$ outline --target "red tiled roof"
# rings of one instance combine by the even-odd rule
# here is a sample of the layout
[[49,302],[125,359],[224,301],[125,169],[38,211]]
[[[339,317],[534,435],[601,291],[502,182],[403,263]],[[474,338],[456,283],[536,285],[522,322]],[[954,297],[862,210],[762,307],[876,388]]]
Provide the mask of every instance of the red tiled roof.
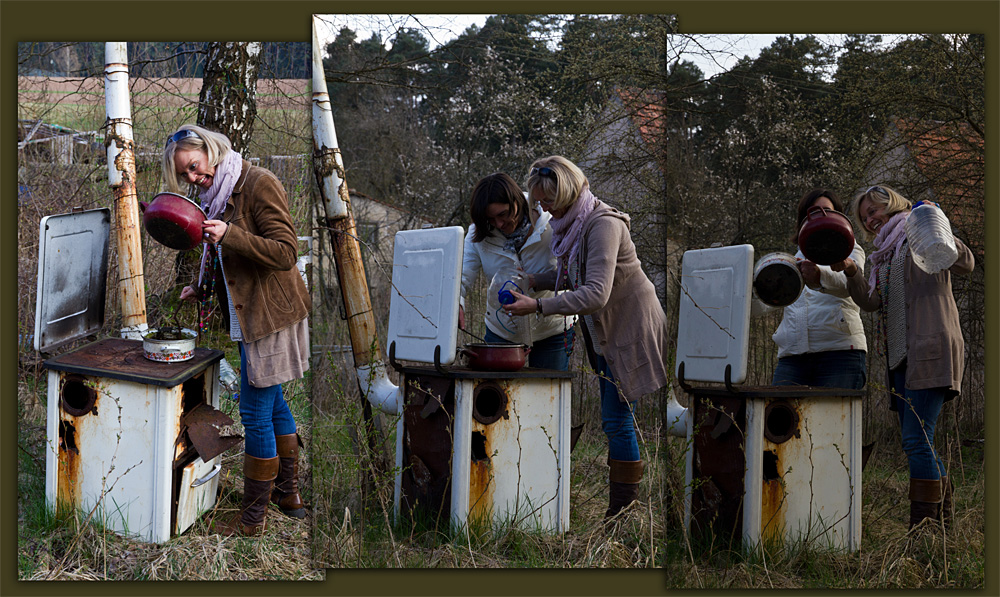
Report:
[[941,122],[898,118],[894,122],[918,170],[929,181],[936,200],[949,214],[954,224],[968,233],[975,231],[975,237],[967,240],[982,250],[984,203],[984,138],[966,123]]
[[618,88],[617,92],[638,130],[643,141],[649,144],[656,144],[665,132],[665,113],[662,103],[662,94],[646,90],[637,90],[625,88]]

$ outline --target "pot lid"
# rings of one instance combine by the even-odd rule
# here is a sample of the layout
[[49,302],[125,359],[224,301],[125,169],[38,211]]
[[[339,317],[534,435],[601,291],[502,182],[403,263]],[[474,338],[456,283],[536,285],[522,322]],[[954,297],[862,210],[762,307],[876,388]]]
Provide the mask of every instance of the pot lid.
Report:
[[110,229],[110,209],[103,208],[43,217],[40,223],[34,346],[39,352],[49,352],[65,344],[98,332],[104,325]]
[[401,231],[395,234],[388,334],[388,342],[395,342],[395,358],[433,364],[436,347],[440,347],[440,364],[447,365],[455,361],[456,354],[458,313],[461,281],[464,231],[460,226]]
[[730,382],[741,383],[746,379],[749,330],[752,267],[754,250],[751,244],[686,251],[683,255],[677,343],[677,373],[684,364],[684,380],[712,382],[724,382],[727,364],[731,367]]

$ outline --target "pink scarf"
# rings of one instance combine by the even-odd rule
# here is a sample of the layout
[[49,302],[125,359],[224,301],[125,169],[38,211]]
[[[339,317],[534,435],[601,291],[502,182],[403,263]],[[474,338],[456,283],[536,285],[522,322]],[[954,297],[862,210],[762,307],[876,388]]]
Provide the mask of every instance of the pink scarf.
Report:
[[565,267],[558,268],[556,286],[558,290],[562,272],[574,260],[579,250],[584,222],[598,204],[598,200],[589,190],[589,186],[585,184],[579,196],[570,209],[560,218],[553,217],[549,222],[552,230],[551,247],[553,253]]
[[876,249],[868,258],[872,266],[868,282],[869,286],[869,296],[872,296],[875,290],[879,266],[884,262],[890,261],[906,239],[905,228],[905,222],[911,211],[907,210],[893,215],[889,220],[879,231],[873,242]]
[[[217,219],[222,214],[242,171],[242,157],[238,152],[230,150],[216,166],[212,185],[200,193],[201,205],[208,219]],[[199,273],[199,287],[202,283],[209,251],[207,241],[203,245],[203,253]]]

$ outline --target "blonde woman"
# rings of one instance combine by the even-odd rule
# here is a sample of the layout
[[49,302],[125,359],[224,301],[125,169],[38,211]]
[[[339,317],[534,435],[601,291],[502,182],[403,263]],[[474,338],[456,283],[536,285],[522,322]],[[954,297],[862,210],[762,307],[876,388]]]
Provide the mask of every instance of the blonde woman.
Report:
[[643,271],[629,232],[630,217],[600,201],[589,191],[589,182],[581,169],[561,155],[535,160],[530,169],[527,184],[530,199],[552,215],[552,251],[558,260],[557,269],[534,273],[529,278],[529,286],[540,289],[566,290],[557,296],[539,299],[515,292],[517,300],[507,307],[513,315],[540,314],[580,315],[584,323],[581,327],[591,365],[600,378],[603,429],[609,441],[609,506],[605,516],[609,520],[636,499],[643,470],[634,424],[632,403],[641,397],[667,386],[669,379],[667,357],[668,335],[666,318],[652,284]]
[[951,274],[969,274],[974,266],[974,255],[958,238],[954,239],[959,253],[958,260],[947,270],[928,275],[913,262],[905,232],[905,222],[911,211],[911,202],[893,189],[877,184],[858,195],[851,206],[851,216],[864,239],[872,241],[876,250],[869,256],[870,272],[868,278],[851,258],[830,267],[836,271],[845,271],[852,299],[862,310],[879,312],[876,343],[886,356],[891,409],[897,411],[901,427],[902,445],[908,459],[909,470],[910,528],[929,517],[950,524],[952,516],[952,489],[945,469],[934,447],[935,426],[944,402],[958,396],[961,388],[964,362],[964,345],[957,307],[952,293]]
[[228,137],[197,126],[185,125],[167,138],[161,162],[166,189],[183,194],[190,189],[197,192],[207,218],[203,224],[205,247],[197,284],[182,289],[181,300],[210,299],[213,291],[217,296],[232,339],[238,342],[241,356],[240,413],[245,432],[244,489],[241,512],[236,519],[215,526],[221,533],[253,535],[263,532],[268,501],[276,503],[284,514],[302,519],[306,514],[297,483],[299,441],[295,420],[285,401],[280,384],[302,377],[308,367],[309,345],[307,316],[312,303],[296,266],[298,241],[282,185],[270,171],[252,165],[233,150]]

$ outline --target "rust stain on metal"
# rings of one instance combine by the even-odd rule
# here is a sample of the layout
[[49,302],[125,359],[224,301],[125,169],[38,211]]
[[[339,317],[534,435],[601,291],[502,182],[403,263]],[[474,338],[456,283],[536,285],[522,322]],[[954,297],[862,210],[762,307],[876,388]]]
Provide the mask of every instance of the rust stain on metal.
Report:
[[315,138],[314,144],[313,167],[319,181],[337,171],[339,177],[342,181],[343,168],[338,165],[338,158],[340,154],[339,148],[319,147],[315,147]]
[[71,421],[61,420],[59,426],[58,464],[57,481],[57,511],[64,511],[73,509],[80,503],[81,457],[77,443],[78,438],[76,428]]
[[243,439],[239,436],[221,436],[222,427],[234,424],[229,416],[207,404],[203,403],[198,405],[180,419],[179,428],[186,429],[188,437],[201,458],[204,462],[208,462]]
[[691,507],[692,517],[692,531],[702,532],[712,529],[719,533],[731,533],[742,526],[745,465],[744,446],[745,442],[746,408],[745,401],[737,397],[695,396],[692,402],[695,427],[693,441],[694,458],[692,476],[695,481]]
[[380,345],[365,272],[353,217],[349,217],[332,220],[328,220],[341,289],[345,307],[356,367],[366,365],[382,359]]
[[761,527],[761,539],[779,542],[783,540],[785,525],[783,507],[786,498],[781,478],[762,481]]
[[[492,463],[489,457],[490,443],[490,436],[481,432],[473,432],[473,457],[470,468],[469,507],[469,519],[485,521],[491,517],[493,509],[493,495],[494,485],[492,481]],[[486,456],[477,459],[477,441],[482,441]]]

